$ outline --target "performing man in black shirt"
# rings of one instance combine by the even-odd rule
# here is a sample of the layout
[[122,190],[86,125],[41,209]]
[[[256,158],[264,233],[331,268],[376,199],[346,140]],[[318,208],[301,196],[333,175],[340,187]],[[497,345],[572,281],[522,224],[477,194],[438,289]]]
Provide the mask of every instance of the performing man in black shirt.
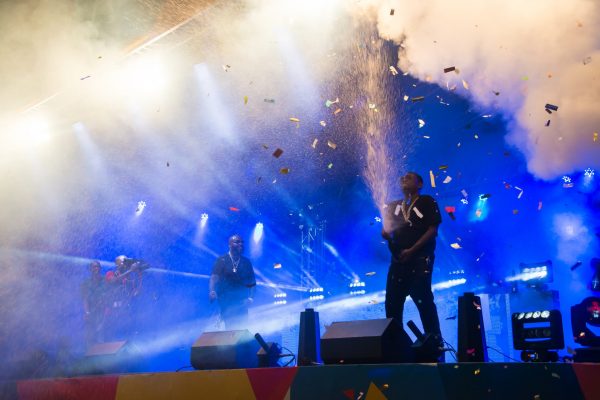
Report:
[[218,300],[220,310],[221,318],[225,324],[225,329],[243,329],[247,328],[248,322],[248,307],[253,301],[256,282],[252,265],[249,259],[242,256],[244,245],[242,238],[238,235],[234,235],[229,238],[229,252],[219,257],[214,264],[209,283],[209,297],[210,301]]
[[431,334],[433,342],[441,347],[442,340],[438,315],[431,288],[432,274],[438,226],[442,221],[437,203],[431,196],[419,194],[423,184],[423,178],[415,172],[409,172],[401,178],[401,184],[405,199],[389,203],[387,208],[382,235],[387,241],[392,256],[387,278],[385,306],[386,318],[396,318],[401,324],[403,320],[403,311],[406,298],[410,294],[419,312],[425,334]]

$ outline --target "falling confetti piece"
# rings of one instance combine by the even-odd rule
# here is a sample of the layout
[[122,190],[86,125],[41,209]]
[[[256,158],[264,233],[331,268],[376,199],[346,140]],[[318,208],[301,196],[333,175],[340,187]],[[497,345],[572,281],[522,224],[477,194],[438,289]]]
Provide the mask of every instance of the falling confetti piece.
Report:
[[457,145],[457,147],[460,147],[461,146],[461,142],[458,142]]
[[300,121],[299,119],[294,117],[290,117],[289,119],[292,123],[293,122],[299,123]]
[[545,109],[552,110],[552,111],[556,111],[558,110],[558,106],[557,106],[550,104],[546,104],[545,107]]
[[326,126],[326,122],[324,121],[320,121],[320,125],[324,127]]
[[390,11],[390,16],[393,16],[395,11],[396,10],[392,9]]
[[369,109],[374,109],[376,108],[376,104],[372,103],[369,103],[368,105]]
[[79,79],[82,80],[82,81],[91,77],[91,75],[88,75]]
[[264,102],[269,103],[275,103],[275,99],[270,99],[266,98],[265,97]]
[[474,371],[474,375],[479,375],[481,371],[479,370],[481,369],[477,369]]
[[236,207],[230,206],[229,209],[230,211],[239,212],[240,210],[240,209]]
[[589,57],[584,58],[583,63],[583,65],[585,65],[589,64],[592,60],[591,56],[587,56]]
[[430,136],[424,135],[423,138],[428,139],[430,139]]
[[453,316],[451,316],[444,319],[448,320],[456,320],[457,318],[457,316],[455,315]]
[[405,102],[409,100],[409,96],[405,95],[404,94],[403,99]]
[[453,206],[447,206],[446,205],[445,210],[448,213],[457,211],[455,210],[457,209]]
[[170,165],[169,161],[168,163],[167,161],[166,166],[169,167]]
[[441,170],[444,170],[448,168],[448,165],[442,165],[438,168]]
[[552,373],[552,375],[551,373],[552,377],[559,379],[560,379],[560,375],[556,373]]
[[418,119],[419,128],[421,128],[425,125],[425,121],[421,119]]
[[468,90],[469,90],[469,86],[467,82],[464,80],[462,80],[462,84],[465,89]]
[[389,384],[386,383],[381,386],[385,389],[388,389],[389,388]]
[[343,109],[339,108],[334,111],[334,115],[336,115],[342,111],[342,110]]
[[136,211],[135,209],[136,214],[141,215],[144,210],[146,206],[146,202],[144,201],[139,201],[137,205]]
[[479,139],[479,136],[476,134],[474,134],[474,138],[477,139]]
[[478,197],[483,200],[483,199],[487,199],[491,197],[491,194],[488,193],[484,194],[483,194]]
[[444,70],[444,74],[445,73],[451,72],[456,70],[457,69],[453,66],[451,67],[444,68],[443,72]]
[[479,218],[480,218],[480,217],[482,213],[481,209],[477,209],[475,213],[476,217]]
[[446,184],[451,182],[452,180],[453,179],[449,176],[448,176],[444,179],[443,183]]
[[244,96],[244,104],[246,105],[248,102],[248,96]]
[[280,269],[282,268],[282,264],[280,263],[275,263],[274,265],[274,269]]
[[546,124],[545,125],[546,127],[550,126],[551,120],[547,120]]
[[500,92],[495,91],[491,91],[495,94],[493,95],[499,96],[500,94]]
[[276,158],[278,158],[283,154],[283,150],[279,148],[277,148],[273,153],[272,155]]
[[268,145],[264,144],[262,144],[262,146],[264,149],[268,149],[270,147]]
[[593,135],[593,140],[594,142],[598,141],[599,134],[597,133],[599,132],[594,132]]
[[456,243],[452,243],[450,246],[454,249],[460,249],[463,248],[459,245],[461,244]]
[[290,169],[288,168],[281,168],[280,171],[281,174],[288,174],[290,171]]
[[373,271],[371,272],[369,272],[365,273],[365,276],[369,276],[369,277],[374,275],[377,273]]
[[329,100],[327,100],[325,104],[328,108],[333,104],[339,103],[339,98],[335,98],[337,99],[333,101]]
[[335,149],[337,148],[337,145],[333,142],[329,140],[328,139],[327,144],[330,148]]
[[434,188],[436,187],[435,180],[435,178],[432,170],[429,171],[431,187]]
[[414,97],[410,100],[413,102],[416,102],[423,101],[425,97],[423,96],[416,96],[418,97]]
[[227,71],[232,67],[229,65],[223,65],[222,67],[225,72],[229,72]]
[[395,76],[399,73],[398,72],[397,70],[394,66],[390,66],[389,69],[392,75]]
[[328,165],[328,169],[331,169],[333,167],[333,163],[329,163]]
[[515,215],[519,213],[519,210],[517,209],[513,209],[512,213],[514,214],[512,215]]
[[467,194],[466,190],[463,189],[462,191],[461,189],[461,193],[465,198],[468,197],[468,192]]
[[315,149],[318,142],[318,140],[319,139],[315,138],[312,143],[311,147],[314,149]]
[[543,205],[542,201],[539,201],[538,204],[538,208],[537,208],[539,212],[541,210]]

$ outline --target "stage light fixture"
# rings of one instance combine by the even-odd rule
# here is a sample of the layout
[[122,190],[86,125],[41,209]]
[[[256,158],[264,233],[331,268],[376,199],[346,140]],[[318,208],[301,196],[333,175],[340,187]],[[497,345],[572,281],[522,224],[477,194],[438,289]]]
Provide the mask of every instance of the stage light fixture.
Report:
[[259,222],[255,226],[253,234],[253,239],[254,243],[258,244],[262,239],[263,237],[264,227],[263,223]]
[[558,361],[558,354],[548,350],[556,350],[564,348],[564,336],[562,324],[562,317],[559,310],[538,310],[526,312],[517,312],[512,314],[513,345],[515,349],[522,350],[521,357],[522,361]]

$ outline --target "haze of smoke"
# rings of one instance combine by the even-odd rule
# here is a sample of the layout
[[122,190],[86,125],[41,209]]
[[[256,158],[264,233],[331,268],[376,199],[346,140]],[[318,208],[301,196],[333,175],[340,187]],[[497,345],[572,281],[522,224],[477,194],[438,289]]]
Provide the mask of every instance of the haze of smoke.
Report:
[[[498,109],[509,122],[510,132],[506,140],[520,149],[527,157],[529,171],[537,177],[548,180],[573,171],[600,166],[600,141],[593,142],[593,133],[600,129],[600,67],[600,41],[597,29],[600,24],[600,7],[597,2],[589,0],[563,1],[523,1],[499,0],[480,2],[464,0],[450,2],[435,0],[419,2],[399,0],[371,1],[366,6],[376,6],[378,10],[378,27],[380,35],[399,44],[399,67],[417,78],[438,83],[442,87],[457,87],[456,91],[469,98],[486,110]],[[549,116],[544,109],[547,103],[559,106],[558,111]],[[455,66],[457,71],[444,73],[444,68]]]

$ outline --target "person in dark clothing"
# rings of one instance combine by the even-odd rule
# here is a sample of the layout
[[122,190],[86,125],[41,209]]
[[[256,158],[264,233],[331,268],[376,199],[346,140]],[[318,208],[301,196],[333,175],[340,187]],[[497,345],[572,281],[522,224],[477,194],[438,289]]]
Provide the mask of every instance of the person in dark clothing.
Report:
[[94,260],[89,264],[90,277],[83,283],[81,287],[83,302],[85,325],[85,330],[86,344],[89,346],[96,343],[104,342],[104,327],[107,302],[107,288],[103,277],[101,273],[101,266],[99,261]]
[[225,329],[238,329],[247,328],[248,320],[248,307],[253,301],[256,284],[255,276],[252,265],[249,259],[242,256],[244,245],[242,238],[238,235],[234,235],[229,238],[229,252],[219,257],[215,262],[212,271],[209,283],[209,300],[212,302],[217,300],[219,304],[221,318],[225,324]]
[[415,172],[409,172],[401,178],[401,184],[405,199],[392,202],[388,204],[384,218],[384,227],[382,231],[382,237],[386,239],[391,253],[391,261],[388,273],[386,287],[385,309],[387,318],[395,318],[403,324],[403,313],[406,297],[410,295],[418,309],[425,334],[433,334],[433,341],[440,346],[442,342],[439,320],[431,286],[437,232],[441,219],[437,203],[431,196],[419,194],[423,184],[423,178]]

